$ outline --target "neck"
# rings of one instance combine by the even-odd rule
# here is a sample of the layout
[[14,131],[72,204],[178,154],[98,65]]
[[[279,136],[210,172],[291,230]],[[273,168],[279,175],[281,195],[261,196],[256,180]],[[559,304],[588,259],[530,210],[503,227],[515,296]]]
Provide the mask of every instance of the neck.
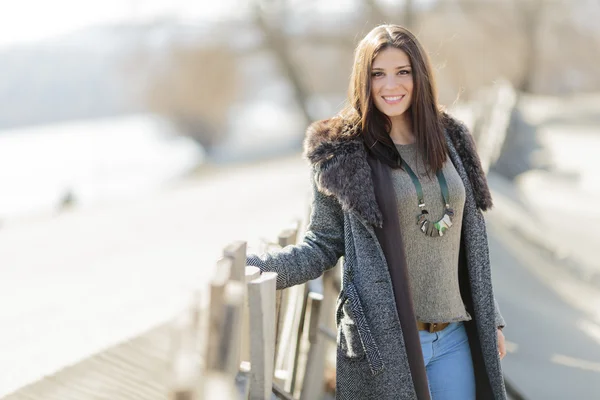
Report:
[[406,111],[404,114],[391,118],[392,125],[389,134],[392,140],[396,144],[411,144],[415,142],[415,137],[412,130],[412,124],[410,118],[406,117]]

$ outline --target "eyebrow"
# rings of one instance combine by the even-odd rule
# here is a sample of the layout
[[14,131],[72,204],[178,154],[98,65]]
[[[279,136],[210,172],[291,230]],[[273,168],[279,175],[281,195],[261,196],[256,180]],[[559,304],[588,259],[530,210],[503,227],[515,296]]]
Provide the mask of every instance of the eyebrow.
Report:
[[[407,68],[406,67],[412,68],[411,65],[406,65],[397,67],[395,68],[397,69]],[[383,70],[383,68],[373,68],[373,70]]]

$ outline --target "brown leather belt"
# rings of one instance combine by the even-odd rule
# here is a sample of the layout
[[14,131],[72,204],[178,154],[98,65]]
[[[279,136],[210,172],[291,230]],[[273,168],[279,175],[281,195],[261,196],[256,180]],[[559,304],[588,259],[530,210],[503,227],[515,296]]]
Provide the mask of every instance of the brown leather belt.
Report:
[[446,328],[450,323],[425,323],[418,321],[417,320],[417,324],[418,330],[430,331],[428,332],[433,333],[438,332]]

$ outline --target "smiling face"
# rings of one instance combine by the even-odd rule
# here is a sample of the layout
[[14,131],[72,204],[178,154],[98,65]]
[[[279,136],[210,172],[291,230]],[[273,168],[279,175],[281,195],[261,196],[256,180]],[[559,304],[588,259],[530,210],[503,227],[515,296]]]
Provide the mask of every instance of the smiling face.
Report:
[[405,113],[410,107],[412,99],[413,83],[413,75],[410,60],[407,54],[402,50],[392,47],[388,47],[380,52],[373,60],[371,78],[371,96],[375,105],[378,110],[393,120],[399,117],[404,118],[409,115]]

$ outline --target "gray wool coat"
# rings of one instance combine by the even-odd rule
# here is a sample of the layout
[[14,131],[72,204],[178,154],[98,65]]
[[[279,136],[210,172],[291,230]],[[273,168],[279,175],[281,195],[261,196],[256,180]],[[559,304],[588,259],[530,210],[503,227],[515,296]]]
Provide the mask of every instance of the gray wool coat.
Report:
[[[336,398],[346,400],[417,400],[414,388],[386,260],[373,228],[382,226],[382,216],[375,198],[373,181],[365,147],[361,138],[352,137],[346,122],[337,117],[333,119],[315,122],[308,128],[305,143],[305,157],[311,162],[313,199],[309,226],[301,243],[262,255],[248,255],[247,264],[257,266],[263,271],[277,271],[277,288],[282,289],[317,278],[326,270],[335,266],[340,257],[344,256],[342,289],[338,297],[336,313],[337,330],[337,379]],[[505,325],[493,296],[486,229],[482,212],[492,206],[491,195],[472,139],[465,126],[444,113],[443,119],[450,158],[463,181],[466,193],[461,240],[461,258],[464,264],[461,286],[463,298],[473,320],[466,323],[478,382],[484,382],[478,390],[477,399],[506,399],[497,345],[497,327]]]

